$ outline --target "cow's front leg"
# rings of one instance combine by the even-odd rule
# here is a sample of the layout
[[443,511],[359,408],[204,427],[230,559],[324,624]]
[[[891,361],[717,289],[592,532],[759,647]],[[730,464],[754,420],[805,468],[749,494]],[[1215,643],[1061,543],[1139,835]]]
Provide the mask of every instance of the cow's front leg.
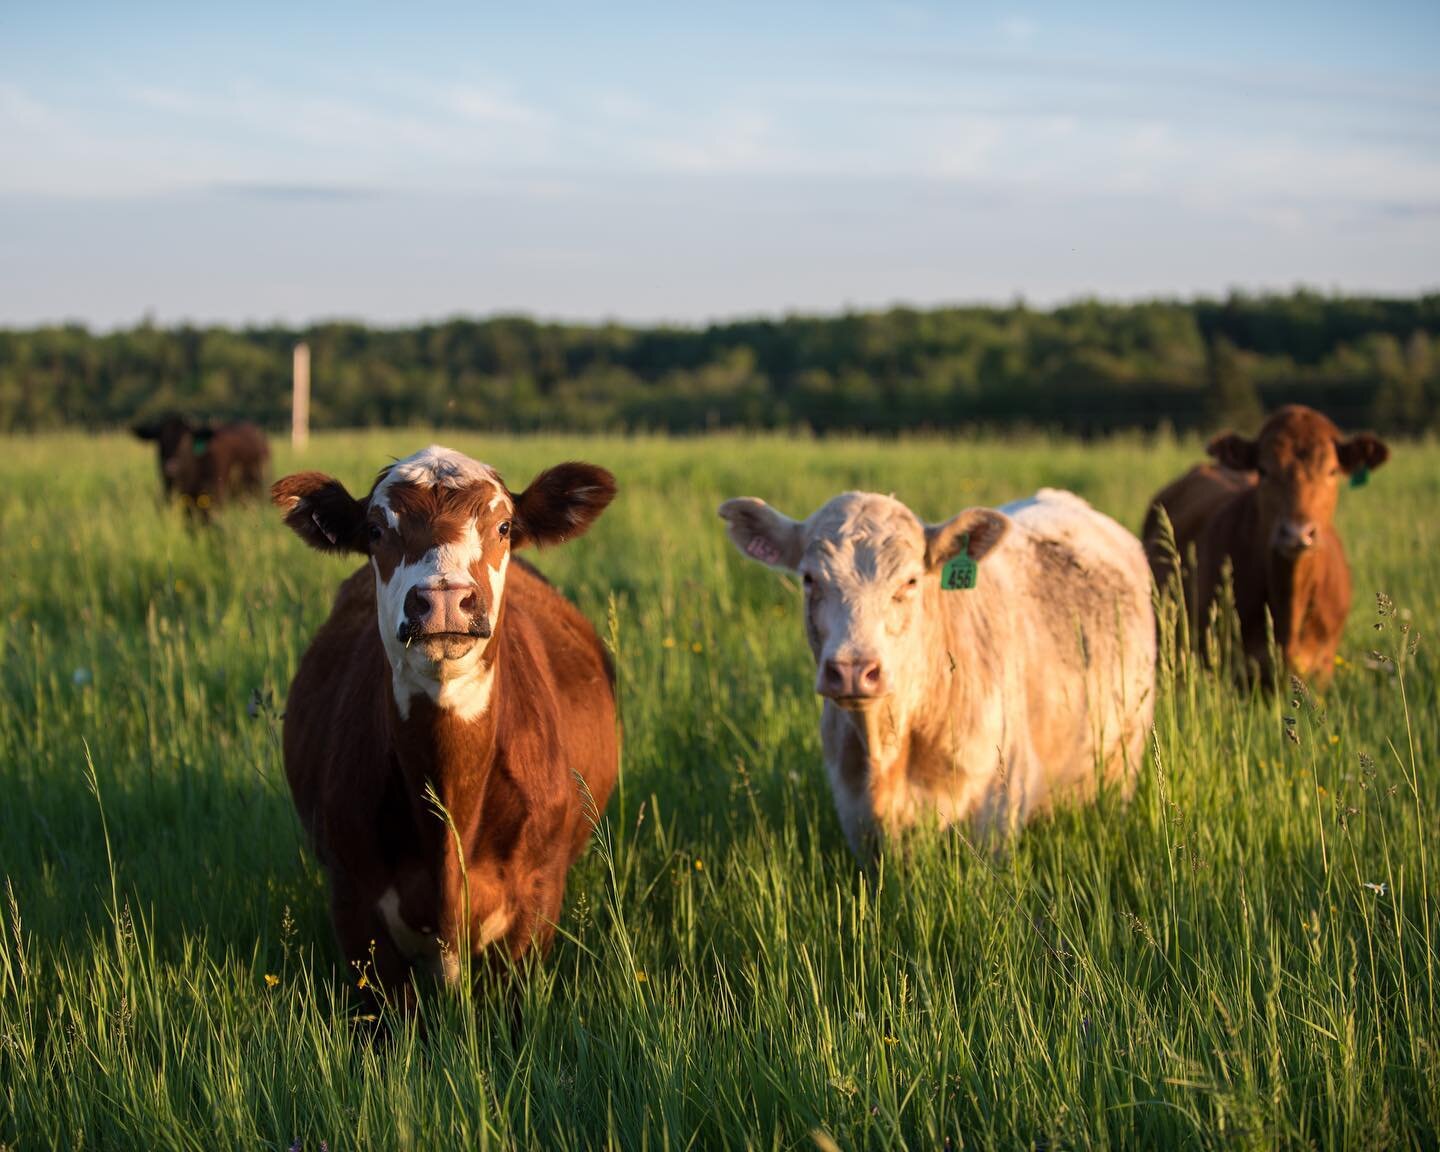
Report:
[[362,991],[368,1005],[376,1009],[388,1004],[408,1014],[414,1010],[416,1001],[410,962],[400,951],[374,905],[363,900],[351,891],[335,886],[331,895],[331,915],[337,939],[343,955],[351,968],[356,986]]

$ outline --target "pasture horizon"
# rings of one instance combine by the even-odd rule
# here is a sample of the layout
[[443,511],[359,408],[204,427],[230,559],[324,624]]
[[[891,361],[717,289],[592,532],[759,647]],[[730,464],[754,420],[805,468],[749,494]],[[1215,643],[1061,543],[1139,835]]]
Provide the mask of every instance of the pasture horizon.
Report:
[[1155,736],[1133,800],[1065,810],[991,849],[958,835],[924,837],[862,876],[844,844],[820,765],[818,715],[794,582],[744,560],[714,513],[721,498],[752,494],[797,517],[846,487],[894,492],[927,520],[1060,485],[1137,530],[1149,495],[1200,454],[1196,439],[1126,435],[1087,445],[1055,436],[856,438],[491,435],[409,428],[316,434],[302,459],[277,443],[274,475],[313,466],[362,489],[385,461],[436,439],[496,465],[513,486],[560,459],[587,458],[616,472],[622,494],[586,537],[534,557],[616,649],[625,735],[622,779],[592,849],[572,874],[556,953],[522,983],[520,1028],[498,1001],[427,998],[425,1031],[402,1023],[378,1046],[352,1021],[354,973],[337,970],[317,867],[299,839],[275,744],[288,679],[343,576],[359,564],[306,551],[267,505],[228,508],[212,532],[191,533],[177,511],[157,508],[153,452],[121,436],[46,435],[0,440],[0,525],[6,598],[0,622],[0,871],[8,887],[0,945],[0,1142],[16,1146],[197,1147],[413,1147],[864,1146],[1427,1147],[1440,1131],[1432,850],[1440,830],[1440,711],[1430,635],[1440,618],[1440,524],[1440,450],[1433,441],[1402,444],[1366,488],[1342,492],[1338,523],[1351,557],[1357,595],[1331,690],[1247,697],[1186,661],[1158,679]]

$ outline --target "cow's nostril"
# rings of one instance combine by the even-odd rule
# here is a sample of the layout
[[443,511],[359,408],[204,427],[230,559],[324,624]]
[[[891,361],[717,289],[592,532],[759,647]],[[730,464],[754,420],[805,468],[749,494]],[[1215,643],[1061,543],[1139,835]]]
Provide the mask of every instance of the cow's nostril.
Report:
[[873,687],[879,684],[881,677],[881,672],[879,662],[868,665],[862,672],[862,678],[863,682],[866,686]]
[[428,600],[420,589],[412,587],[407,593],[404,603],[404,613],[408,620],[417,620],[425,616],[429,611],[430,605]]
[[474,613],[477,606],[475,596],[473,591],[465,595],[460,602],[460,609],[467,613]]

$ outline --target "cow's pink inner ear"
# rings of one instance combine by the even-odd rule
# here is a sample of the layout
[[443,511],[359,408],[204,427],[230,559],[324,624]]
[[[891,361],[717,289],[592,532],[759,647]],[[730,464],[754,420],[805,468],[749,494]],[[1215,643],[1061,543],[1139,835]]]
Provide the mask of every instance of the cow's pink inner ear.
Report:
[[803,551],[803,533],[801,524],[785,516],[757,498],[735,498],[724,502],[717,512],[727,523],[727,531],[736,547],[747,556],[771,567],[793,569],[799,564]]

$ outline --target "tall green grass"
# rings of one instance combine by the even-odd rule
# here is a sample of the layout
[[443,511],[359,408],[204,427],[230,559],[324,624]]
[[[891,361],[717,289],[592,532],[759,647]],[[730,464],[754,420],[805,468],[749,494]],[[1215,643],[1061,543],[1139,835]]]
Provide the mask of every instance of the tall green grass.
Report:
[[[265,507],[236,508],[198,535],[157,502],[154,459],[133,441],[63,437],[0,443],[0,874],[0,1143],[20,1148],[437,1147],[1434,1147],[1440,1130],[1440,1017],[1437,1013],[1437,679],[1427,631],[1440,620],[1440,448],[1403,446],[1367,488],[1342,495],[1341,517],[1358,593],[1335,683],[1325,696],[1246,697],[1186,664],[1160,682],[1154,743],[1134,799],[1061,812],[996,851],[957,835],[931,837],[862,875],[844,846],[821,769],[817,705],[794,584],[737,556],[713,512],[722,497],[755,494],[798,516],[849,486],[893,491],[928,519],[1053,485],[1071,488],[1134,528],[1152,491],[1196,457],[1196,445],[1121,439],[1088,447],[1065,441],[461,438],[449,442],[499,466],[515,487],[561,458],[592,458],[617,472],[623,493],[590,535],[538,559],[617,647],[625,728],[624,776],[592,850],[572,874],[561,940],[547,965],[521,981],[519,1027],[503,999],[428,996],[420,1024],[397,1021],[377,1043],[330,938],[321,877],[304,848],[285,788],[277,739],[288,679],[349,564],[306,551]],[[421,431],[320,436],[304,459],[362,490],[379,465],[428,441]]]

